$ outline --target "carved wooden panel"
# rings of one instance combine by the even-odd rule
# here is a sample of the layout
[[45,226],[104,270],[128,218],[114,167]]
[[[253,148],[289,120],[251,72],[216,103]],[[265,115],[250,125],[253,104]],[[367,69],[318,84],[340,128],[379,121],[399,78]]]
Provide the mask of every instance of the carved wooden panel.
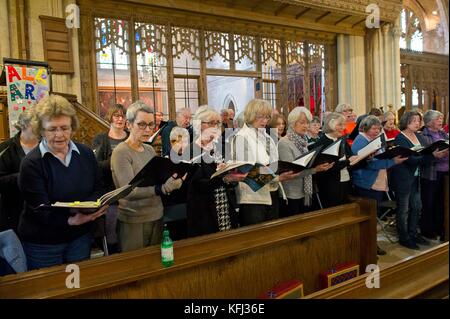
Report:
[[257,62],[256,41],[255,37],[251,36],[243,35],[234,35],[234,40],[235,62],[238,63],[242,61],[246,56],[252,63],[256,64]]
[[286,41],[286,51],[287,65],[297,64],[303,67],[304,67],[305,63],[305,54],[304,49],[303,42],[295,41]]
[[281,66],[281,40],[277,39],[269,38],[262,38],[261,41],[261,48],[262,54],[261,61],[263,64],[267,64],[271,59],[275,62],[277,66]]
[[230,61],[230,55],[229,34],[227,33],[218,32],[212,31],[205,31],[205,51],[207,60],[211,60],[216,54],[222,58],[224,62],[226,61]]
[[136,50],[136,54],[144,54],[145,51],[158,53],[160,56],[167,57],[166,46],[166,26],[162,25],[150,24],[137,22],[135,25],[135,34]]
[[192,55],[193,59],[200,59],[199,31],[195,29],[176,27],[172,27],[171,34],[172,32],[172,53],[174,58],[179,58],[181,54],[185,51]]
[[106,48],[107,48],[113,44],[122,53],[129,53],[129,39],[128,22],[124,20],[111,19],[101,18],[95,18],[95,51],[104,53]]

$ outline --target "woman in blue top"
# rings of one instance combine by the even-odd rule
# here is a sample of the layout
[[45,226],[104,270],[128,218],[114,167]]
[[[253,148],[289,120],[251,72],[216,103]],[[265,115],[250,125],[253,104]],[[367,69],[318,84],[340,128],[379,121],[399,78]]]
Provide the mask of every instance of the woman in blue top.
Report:
[[[377,200],[377,213],[380,217],[380,204],[383,199],[383,194],[388,191],[388,180],[387,169],[397,164],[404,162],[408,158],[402,158],[398,156],[392,159],[386,160],[381,160],[369,157],[365,165],[359,167],[362,167],[351,171],[354,189],[356,194],[360,196]],[[355,155],[363,148],[377,137],[378,137],[381,131],[381,122],[377,116],[373,115],[368,115],[359,123],[359,133],[353,142],[352,147],[352,151]],[[378,247],[376,252],[380,255],[384,255],[385,251]]]
[[[377,201],[378,207],[383,198],[383,194],[388,191],[388,184],[387,169],[397,164],[404,162],[408,158],[402,158],[400,155],[391,159],[380,160],[375,158],[368,159],[367,164],[358,169],[352,170],[352,175],[354,188],[357,195],[374,199]],[[378,117],[373,115],[369,115],[362,120],[359,127],[360,134],[355,139],[352,145],[352,151],[355,155],[379,135],[381,131],[381,123]],[[380,215],[379,209],[377,214]]]
[[[428,164],[432,162],[434,158],[438,159],[446,156],[446,150],[442,151],[437,150],[431,154],[433,155],[411,156],[404,163],[394,166],[391,170],[390,181],[390,185],[395,192],[397,205],[397,216],[396,220],[399,243],[405,247],[412,249],[418,250],[419,246],[416,244],[427,245],[428,241],[418,234],[417,230],[422,208],[420,189],[420,166]],[[426,143],[422,135],[417,132],[421,126],[422,117],[421,114],[415,111],[405,112],[400,120],[399,127],[401,131],[394,141],[395,145],[411,148],[415,146],[425,146]]]
[[51,209],[37,208],[42,205],[47,206],[58,201],[64,202],[83,201],[95,201],[102,195],[103,191],[98,167],[93,151],[83,144],[75,143],[70,139],[79,125],[74,108],[66,99],[60,96],[51,95],[41,100],[36,106],[32,122],[34,134],[42,136],[41,142],[24,158],[19,174],[18,183],[23,195],[25,202],[19,225],[19,236],[22,241],[27,260],[29,270],[67,263],[73,263],[90,258],[92,221],[104,214],[108,205],[90,214],[84,214],[76,210],[65,208]]

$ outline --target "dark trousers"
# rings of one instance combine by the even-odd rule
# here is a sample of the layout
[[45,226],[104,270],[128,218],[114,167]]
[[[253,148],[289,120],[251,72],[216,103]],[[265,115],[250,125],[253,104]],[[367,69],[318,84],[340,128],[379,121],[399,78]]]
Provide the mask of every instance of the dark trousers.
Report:
[[333,183],[333,185],[328,187],[325,183],[319,186],[319,195],[324,209],[325,208],[346,204],[349,202],[348,197],[350,190],[350,181],[346,182],[341,182],[337,184]]
[[304,204],[304,199],[294,199],[288,198],[287,202],[282,198],[280,198],[279,205],[279,214],[280,218],[285,217],[293,216],[293,215],[305,213],[306,211]]
[[426,179],[421,179],[421,184],[422,214],[420,221],[420,227],[422,235],[431,238],[437,236],[444,236],[444,208],[443,204],[444,198],[444,177],[447,172],[437,172],[437,179],[434,181]]
[[380,205],[383,199],[384,192],[381,191],[371,190],[364,189],[357,186],[354,186],[354,188],[356,195],[364,198],[368,198],[376,200],[377,204],[377,214],[379,218],[382,214],[382,213]]
[[420,192],[420,188],[419,177],[415,177],[414,181],[412,185],[409,193],[405,193],[397,192],[396,195],[397,210],[396,219],[397,231],[399,238],[399,242],[406,242],[414,239],[417,235],[417,229],[419,222],[422,209],[422,205]]
[[272,205],[250,204],[240,204],[239,214],[240,226],[245,226],[255,224],[274,219],[279,218],[278,190],[271,193]]

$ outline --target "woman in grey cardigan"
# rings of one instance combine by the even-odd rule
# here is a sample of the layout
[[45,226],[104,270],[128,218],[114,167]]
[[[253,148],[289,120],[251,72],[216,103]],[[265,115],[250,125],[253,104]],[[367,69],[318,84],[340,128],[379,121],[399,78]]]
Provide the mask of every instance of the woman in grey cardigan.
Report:
[[[290,113],[288,117],[288,130],[286,136],[280,139],[278,146],[279,160],[288,162],[292,162],[303,154],[308,152],[308,146],[307,133],[312,116],[308,109],[304,107],[296,107]],[[285,181],[282,184],[286,194],[287,200],[287,204],[283,199],[280,208],[280,217],[285,217],[306,212],[306,207],[310,206],[313,192],[313,188],[312,175],[317,172],[329,170],[334,164],[324,163],[313,168],[302,171],[299,176],[291,180]]]
[[[160,243],[162,236],[163,220],[163,207],[160,196],[169,194],[173,191],[180,188],[185,177],[179,178],[173,176],[168,178],[165,184],[145,187],[136,187],[128,196],[119,200],[118,219],[118,233],[121,252],[133,250]],[[150,137],[155,124],[153,120],[153,109],[142,102],[138,101],[128,107],[126,114],[130,134],[126,141],[122,142],[113,150],[111,160],[111,167],[114,184],[118,188],[128,184],[131,180],[156,154],[150,145],[144,144]]]

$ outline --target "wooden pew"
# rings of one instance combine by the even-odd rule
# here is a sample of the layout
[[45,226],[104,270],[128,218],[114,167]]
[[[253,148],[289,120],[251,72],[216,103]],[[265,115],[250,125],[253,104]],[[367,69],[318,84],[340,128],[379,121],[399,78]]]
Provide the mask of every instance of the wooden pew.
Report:
[[371,275],[368,273],[341,284],[314,293],[305,297],[305,299],[360,298],[400,298],[404,299],[415,298],[448,298],[449,292],[449,244],[447,242],[422,253],[397,263],[380,271],[380,288],[366,288],[366,278]]
[[174,245],[175,265],[169,268],[161,267],[160,247],[152,247],[96,259],[80,262],[80,288],[68,289],[65,284],[68,274],[65,266],[58,266],[0,278],[0,298],[66,298],[70,297],[85,298],[255,298],[279,281],[298,279],[303,280],[305,293],[309,294],[319,289],[319,272],[336,264],[352,260],[358,262],[364,270],[366,265],[376,262],[376,215],[375,202],[361,200],[353,203],[302,215],[281,219],[230,231],[177,241]]

